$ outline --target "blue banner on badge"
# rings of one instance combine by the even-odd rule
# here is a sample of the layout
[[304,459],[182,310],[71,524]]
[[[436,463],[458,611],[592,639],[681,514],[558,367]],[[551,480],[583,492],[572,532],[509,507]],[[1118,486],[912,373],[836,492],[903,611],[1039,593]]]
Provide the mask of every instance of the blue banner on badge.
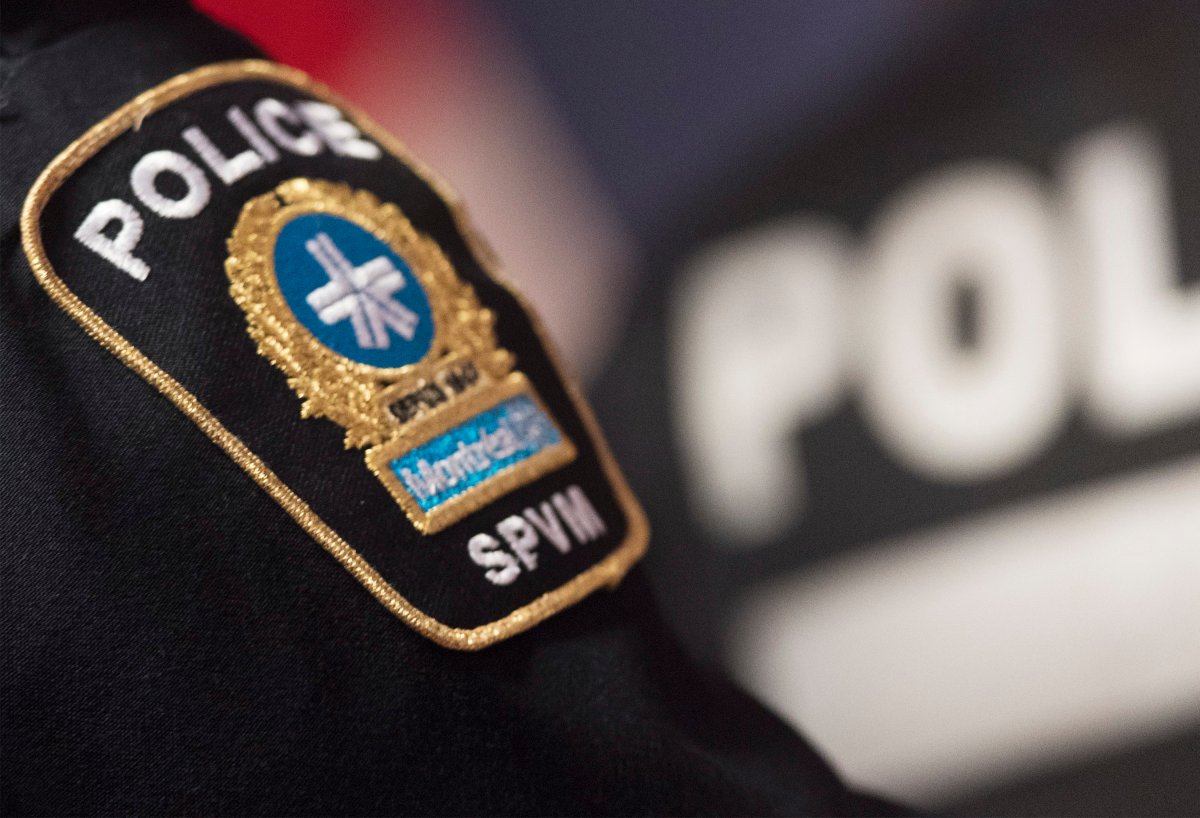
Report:
[[430,511],[495,477],[509,467],[526,461],[561,441],[561,437],[551,421],[529,395],[522,394],[507,400],[417,447],[389,463],[391,470],[424,511]]

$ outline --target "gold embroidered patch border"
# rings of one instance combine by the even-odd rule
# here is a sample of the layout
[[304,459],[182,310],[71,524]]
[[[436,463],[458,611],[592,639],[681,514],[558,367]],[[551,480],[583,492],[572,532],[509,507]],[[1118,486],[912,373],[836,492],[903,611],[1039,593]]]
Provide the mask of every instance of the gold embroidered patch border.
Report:
[[[411,156],[399,141],[305,73],[259,59],[214,64],[180,75],[135,97],[89,130],[54,159],[40,175],[24,201],[20,221],[23,247],[35,276],[50,298],[83,328],[85,332],[168,399],[234,461],[306,531],[392,613],[415,630],[443,646],[464,651],[478,650],[521,632],[604,586],[615,586],[646,550],[649,534],[647,522],[610,453],[588,405],[571,379],[565,376],[561,362],[544,328],[524,297],[498,273],[494,255],[470,225],[464,207],[451,189]],[[447,203],[460,230],[482,266],[522,306],[567,390],[627,520],[627,537],[610,555],[572,579],[497,620],[472,628],[447,626],[412,605],[253,452],[178,381],[140,351],[80,299],[56,273],[47,256],[40,228],[40,217],[52,194],[80,167],[116,137],[136,127],[151,113],[202,89],[245,79],[279,82],[337,106],[351,116],[362,131],[410,167]]]

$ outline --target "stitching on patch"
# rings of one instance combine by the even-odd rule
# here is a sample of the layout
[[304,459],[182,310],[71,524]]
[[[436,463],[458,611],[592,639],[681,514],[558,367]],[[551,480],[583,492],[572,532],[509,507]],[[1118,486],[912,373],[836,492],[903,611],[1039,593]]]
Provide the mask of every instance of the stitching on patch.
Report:
[[[97,203],[74,233],[74,237],[88,248],[115,265],[138,281],[145,281],[150,271],[149,266],[142,260],[134,256],[132,251],[138,243],[144,231],[144,222],[136,208],[121,199],[110,199]],[[115,221],[120,222],[120,227],[116,236],[110,239],[103,231]]]
[[[157,150],[147,154],[138,161],[131,172],[131,187],[138,198],[148,207],[162,217],[173,219],[189,219],[199,214],[211,199],[211,186],[203,171],[183,155],[169,150]],[[165,195],[158,190],[157,177],[164,173],[171,173],[185,184],[187,191],[182,198],[175,199]]]
[[[37,178],[24,203],[20,220],[23,247],[36,278],[45,291],[85,332],[172,402],[385,607],[410,627],[444,647],[474,651],[520,633],[604,586],[614,587],[645,552],[650,532],[645,516],[616,465],[591,411],[538,318],[523,295],[502,275],[492,250],[474,230],[456,193],[414,157],[396,138],[304,73],[260,59],[213,64],[185,73],[143,93],[97,124],[56,157]],[[445,625],[412,605],[186,388],[124,338],[88,306],[57,276],[46,254],[38,222],[51,195],[99,149],[155,111],[202,88],[254,78],[280,82],[337,105],[370,137],[411,168],[447,205],[461,234],[488,275],[510,293],[529,319],[586,430],[607,479],[629,523],[625,541],[599,563],[494,622],[467,629]]]
[[[415,527],[424,534],[436,533],[514,489],[574,460],[577,452],[522,374],[514,371],[515,357],[496,343],[493,310],[482,307],[472,287],[461,280],[435,241],[418,231],[395,204],[381,202],[373,193],[322,180],[296,177],[245,203],[231,237],[226,268],[231,295],[243,310],[259,352],[287,375],[290,387],[303,399],[302,415],[327,417],[346,428],[346,447],[370,447],[364,456],[369,469],[385,486]],[[383,280],[392,282],[379,292],[417,288],[428,307],[434,334],[417,360],[392,369],[353,360],[319,340],[300,320],[282,292],[275,252],[285,232],[305,217],[336,218],[371,237],[410,265],[411,287],[385,254],[372,262]],[[512,398],[522,399],[553,428],[554,441],[504,467],[485,472],[486,448],[479,445],[432,465],[423,460],[426,477],[396,471],[393,460]],[[307,294],[306,302],[327,326],[351,320],[359,349],[390,348],[389,321],[411,340],[419,317],[398,302],[389,302],[397,313],[385,315],[377,297],[364,306],[352,284],[357,271],[326,232],[317,232],[304,246],[329,277],[329,282]],[[424,483],[437,480],[436,467],[440,464],[460,487],[430,509],[423,505]],[[376,313],[377,326],[371,327],[366,312]],[[396,412],[397,400],[412,412]]]

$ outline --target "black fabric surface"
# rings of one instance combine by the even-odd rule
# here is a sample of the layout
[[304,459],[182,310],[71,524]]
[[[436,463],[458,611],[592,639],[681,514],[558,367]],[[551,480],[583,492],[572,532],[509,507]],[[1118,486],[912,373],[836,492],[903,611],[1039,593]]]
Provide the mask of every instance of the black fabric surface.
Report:
[[[614,594],[600,593],[528,633],[474,655],[443,650],[404,626],[365,591],[179,411],[84,333],[37,285],[20,245],[17,218],[26,190],[51,159],[90,126],[141,91],[200,64],[256,55],[244,42],[177,5],[158,13],[106,11],[99,22],[78,4],[21,5],[5,20],[3,109],[2,275],[0,281],[0,547],[2,555],[1,785],[3,814],[884,814],[895,808],[848,792],[827,765],[795,734],[724,680],[694,665],[665,632],[641,575],[636,570]],[[213,227],[213,241],[223,241],[228,226]]]
[[[234,104],[248,112],[259,99],[272,98],[290,106],[309,97],[281,82],[238,81],[200,90],[149,116],[139,129],[121,134],[81,167],[51,196],[40,221],[50,263],[68,287],[134,346],[186,387],[411,603],[444,624],[466,628],[484,625],[560,586],[622,545],[629,533],[627,520],[605,478],[587,433],[524,312],[508,292],[484,273],[455,226],[451,212],[425,181],[389,153],[371,161],[338,156],[328,149],[312,157],[288,155],[227,187],[214,180],[207,206],[193,219],[164,219],[143,208],[144,231],[134,253],[152,269],[145,281],[136,281],[71,237],[97,203],[115,197],[141,205],[127,182],[131,168],[150,150],[173,150],[186,157],[187,148],[179,133],[196,125],[231,155],[243,149],[224,114]],[[460,277],[495,314],[498,345],[516,356],[516,371],[526,376],[578,454],[573,462],[521,487],[438,533],[420,535],[382,484],[366,467],[361,449],[347,448],[342,427],[326,419],[299,421],[299,401],[281,372],[261,355],[246,332],[244,313],[229,295],[230,283],[224,272],[226,241],[245,202],[296,176],[336,181],[399,205],[418,230],[436,240]],[[476,532],[493,532],[499,521],[574,485],[582,487],[606,525],[606,535],[587,543],[575,543],[567,556],[544,546],[536,567],[505,587],[486,582],[483,569],[468,559],[464,544]],[[252,526],[259,513],[246,509],[236,526]],[[185,476],[189,470],[185,454],[177,464]]]

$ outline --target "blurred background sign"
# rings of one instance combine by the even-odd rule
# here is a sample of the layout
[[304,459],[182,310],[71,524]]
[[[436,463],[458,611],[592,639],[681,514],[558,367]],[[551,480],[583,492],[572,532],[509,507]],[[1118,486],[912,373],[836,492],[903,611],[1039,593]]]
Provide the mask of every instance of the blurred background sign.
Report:
[[1200,3],[953,4],[937,2],[567,3],[301,2],[287,4],[202,0],[201,7],[350,96],[458,188],[510,273],[531,296],[572,362],[590,380],[603,423],[655,527],[649,566],[666,614],[694,652],[726,666],[802,731],[855,783],[931,808],[1011,814],[1200,814],[1200,109]]

